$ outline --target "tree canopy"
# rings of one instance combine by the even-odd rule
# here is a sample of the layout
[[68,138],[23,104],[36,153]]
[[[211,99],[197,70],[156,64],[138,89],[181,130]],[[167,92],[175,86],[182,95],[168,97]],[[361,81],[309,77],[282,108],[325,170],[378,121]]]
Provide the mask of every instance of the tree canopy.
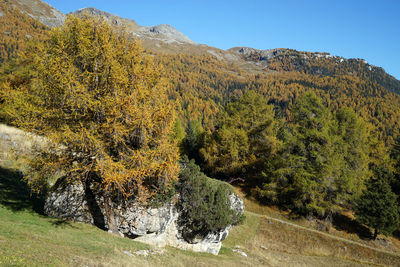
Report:
[[258,175],[264,160],[271,157],[275,152],[277,146],[277,142],[274,131],[275,122],[273,106],[267,104],[267,99],[254,91],[248,91],[236,101],[228,103],[218,120],[217,129],[205,144],[201,152],[212,175],[223,179],[238,178],[247,179]]
[[[144,200],[176,178],[179,170],[177,149],[170,134],[174,123],[174,109],[166,94],[166,85],[159,75],[163,72],[150,57],[145,56],[139,43],[130,39],[121,29],[115,30],[105,22],[86,16],[82,18],[70,16],[62,27],[52,30],[47,41],[30,48],[23,61],[30,60],[32,71],[29,83],[21,85],[10,82],[5,83],[3,110],[13,118],[13,122],[24,129],[46,137],[52,147],[35,158],[32,166],[36,166],[42,171],[60,169],[65,170],[71,181],[90,182],[97,183],[108,200],[116,193],[129,197],[134,196]],[[40,184],[37,180],[46,175],[30,177],[31,185]]]
[[278,136],[282,143],[278,155],[272,163],[258,192],[263,197],[272,202],[282,204],[303,214],[312,213],[320,215],[326,215],[336,211],[342,207],[349,207],[356,196],[360,195],[360,189],[365,179],[369,177],[368,165],[370,161],[370,129],[351,109],[342,109],[334,113],[323,104],[321,99],[309,92],[300,98],[296,104],[291,107],[289,120],[279,130]]

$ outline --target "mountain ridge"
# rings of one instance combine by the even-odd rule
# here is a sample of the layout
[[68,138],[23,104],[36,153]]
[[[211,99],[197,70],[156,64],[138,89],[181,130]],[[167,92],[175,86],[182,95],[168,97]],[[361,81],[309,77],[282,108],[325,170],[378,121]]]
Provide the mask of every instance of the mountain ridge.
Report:
[[[323,68],[315,66],[305,71],[304,66],[308,61],[313,60],[327,59],[335,64],[349,63],[350,65],[354,63],[361,64],[359,68],[365,72],[365,76],[381,75],[388,75],[387,77],[379,78],[383,84],[388,85],[393,92],[400,93],[400,81],[388,73],[381,67],[369,64],[365,59],[351,58],[346,58],[339,56],[333,56],[326,52],[318,52],[298,51],[294,49],[284,48],[260,49],[248,47],[234,47],[225,50],[210,46],[206,44],[200,44],[196,43],[172,26],[168,24],[163,24],[152,26],[141,26],[135,20],[124,18],[114,14],[91,7],[82,8],[67,14],[64,14],[45,2],[38,0],[9,0],[12,4],[24,13],[40,21],[50,27],[59,26],[62,24],[66,16],[71,14],[78,15],[82,15],[85,11],[91,15],[104,18],[110,23],[116,26],[122,26],[136,37],[141,39],[144,47],[152,51],[170,54],[177,54],[182,53],[194,55],[208,55],[215,56],[217,59],[240,65],[244,70],[251,73],[285,71],[297,71],[319,75],[329,75],[336,74],[337,68],[327,71]],[[295,61],[286,59],[293,57],[297,57]],[[282,65],[289,63],[290,66],[282,67]],[[347,74],[352,74],[352,71],[347,71]],[[44,11],[39,12],[40,8]],[[285,62],[282,64],[283,57]],[[344,70],[340,74],[344,74]]]
[[131,19],[123,18],[119,16],[103,11],[93,7],[83,8],[72,12],[68,14],[70,14],[79,16],[87,13],[92,16],[101,17],[113,25],[118,26],[123,26],[128,31],[134,35],[139,38],[144,38],[160,40],[167,43],[173,42],[195,44],[195,43],[175,28],[168,24],[163,24],[152,26],[142,26],[138,24],[135,20]]
[[[377,127],[389,145],[400,132],[400,82],[380,68],[370,65],[362,59],[347,59],[322,52],[312,52],[298,51],[294,49],[278,48],[262,50],[245,47],[238,47],[225,50],[203,44],[195,44],[184,42],[166,42],[160,38],[139,37],[146,54],[154,56],[155,60],[163,66],[171,86],[170,97],[180,102],[179,118],[183,123],[187,122],[188,114],[195,120],[201,123],[205,129],[214,130],[215,118],[222,107],[226,102],[238,97],[248,90],[254,90],[262,93],[279,109],[278,113],[284,116],[289,105],[295,102],[298,97],[306,92],[311,91],[325,99],[327,105],[331,105],[335,109],[342,107],[350,107],[367,120]],[[152,30],[151,34],[158,34],[164,26]],[[135,20],[129,20],[132,25],[137,28]],[[102,11],[96,9],[97,14],[103,14]]]

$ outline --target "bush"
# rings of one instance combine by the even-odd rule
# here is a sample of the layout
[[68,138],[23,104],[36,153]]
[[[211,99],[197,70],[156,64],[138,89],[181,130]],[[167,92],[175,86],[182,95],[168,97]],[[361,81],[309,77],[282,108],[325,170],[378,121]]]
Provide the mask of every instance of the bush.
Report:
[[195,163],[194,160],[189,161],[186,156],[181,162],[181,170],[179,182],[177,186],[177,190],[180,194],[180,198],[178,206],[181,211],[181,215],[177,223],[182,227],[183,238],[189,242],[196,238],[200,238],[204,237],[210,232],[216,232],[223,229],[232,224],[237,224],[243,220],[242,215],[231,209],[231,205],[229,197],[234,191],[229,184],[212,179],[206,176]]
[[169,185],[162,185],[160,186],[161,188],[157,190],[157,191],[152,197],[149,202],[149,207],[156,208],[158,208],[162,206],[167,203],[171,202],[174,197],[176,194],[176,188],[177,182],[175,181],[171,181],[173,182]]

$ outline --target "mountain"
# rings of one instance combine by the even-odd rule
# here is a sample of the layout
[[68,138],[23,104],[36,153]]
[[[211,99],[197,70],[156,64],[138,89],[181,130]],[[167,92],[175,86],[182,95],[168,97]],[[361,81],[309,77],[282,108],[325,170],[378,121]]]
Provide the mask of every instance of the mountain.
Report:
[[211,55],[221,60],[225,60],[229,62],[239,63],[243,65],[249,65],[248,68],[253,69],[253,67],[236,55],[227,51],[206,45],[196,43],[169,24],[162,24],[154,26],[141,26],[134,20],[123,18],[113,14],[99,10],[90,6],[89,8],[85,8],[69,13],[71,14],[79,16],[86,13],[96,17],[100,17],[117,27],[123,27],[135,37],[140,39],[144,48],[153,52],[167,54],[177,54],[200,55]]
[[173,54],[208,55],[213,56],[228,63],[232,63],[238,66],[243,70],[251,74],[255,74],[261,72],[265,73],[286,72],[294,71],[306,74],[328,76],[341,75],[357,75],[369,80],[375,82],[393,92],[400,93],[400,82],[392,76],[386,73],[382,68],[368,64],[365,60],[359,59],[347,59],[337,56],[333,56],[325,52],[307,52],[290,49],[281,48],[261,50],[245,47],[235,47],[225,51],[217,48],[195,43],[183,34],[168,24],[163,24],[155,26],[140,26],[133,20],[125,19],[115,15],[93,8],[86,8],[73,12],[72,14],[80,14],[87,12],[92,15],[105,18],[106,20],[115,25],[124,26],[137,37],[142,40],[144,47],[152,51],[157,52]]
[[136,23],[136,21],[120,17],[97,9],[92,7],[84,8],[71,13],[69,14],[80,15],[86,13],[97,17],[101,17],[113,25],[118,26],[122,26],[129,32],[133,33],[137,37],[141,39],[149,39],[155,41],[161,41],[167,43],[175,43],[182,44],[186,43],[191,44],[196,44],[187,37],[172,26],[167,24],[163,24],[155,26],[141,26]]
[[62,25],[64,23],[66,15],[44,2],[39,0],[8,0],[4,2],[9,2],[13,6],[23,13],[24,13],[35,19],[39,20],[42,23],[49,27],[53,27]]
[[[382,68],[368,64],[364,59],[348,59],[322,52],[306,52],[283,48],[261,50],[245,47],[236,47],[225,50],[194,42],[170,25],[142,26],[133,20],[124,18],[93,8],[85,8],[71,13],[79,16],[85,12],[104,19],[117,27],[122,26],[135,37],[140,39],[147,53],[152,54],[156,60],[163,65],[171,85],[170,98],[177,100],[180,120],[184,123],[188,120],[198,121],[204,128],[213,131],[215,124],[215,118],[223,105],[228,101],[241,95],[247,90],[256,90],[268,97],[271,103],[276,105],[279,116],[287,116],[287,108],[301,95],[305,92],[311,91],[323,98],[325,102],[333,108],[350,107],[377,128],[380,135],[390,144],[399,133],[400,125],[400,81],[385,72]],[[40,1],[9,0],[10,4],[23,13],[43,22],[54,21],[55,17],[63,18],[59,11]],[[38,29],[39,23],[31,29]],[[13,34],[19,31],[12,29]],[[17,36],[25,36],[25,32]],[[20,49],[17,45],[14,50]],[[30,22],[26,25],[34,25]],[[55,25],[47,23],[48,26]]]
[[46,26],[37,20],[24,14],[19,8],[15,8],[11,3],[15,3],[13,1],[9,2],[4,1],[0,1],[0,63],[17,55],[19,51],[24,50],[28,41],[34,39],[39,39],[43,38],[47,30]]

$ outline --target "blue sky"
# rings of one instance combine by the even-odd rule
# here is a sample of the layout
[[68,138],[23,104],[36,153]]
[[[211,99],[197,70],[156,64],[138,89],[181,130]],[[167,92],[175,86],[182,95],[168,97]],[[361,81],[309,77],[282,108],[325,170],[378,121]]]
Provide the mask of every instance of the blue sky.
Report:
[[67,13],[85,7],[94,7],[127,18],[134,19],[141,25],[170,24],[194,41],[225,49],[237,46],[246,46],[260,49],[281,48],[289,48],[305,51],[315,51],[326,52],[347,58],[364,58],[371,64],[383,67],[390,74],[400,80],[400,0],[324,0],[280,0],[269,1],[253,0],[211,1],[207,0],[191,1],[167,0],[160,1],[144,0],[139,1],[131,0],[91,0],[44,0],[60,11]]

